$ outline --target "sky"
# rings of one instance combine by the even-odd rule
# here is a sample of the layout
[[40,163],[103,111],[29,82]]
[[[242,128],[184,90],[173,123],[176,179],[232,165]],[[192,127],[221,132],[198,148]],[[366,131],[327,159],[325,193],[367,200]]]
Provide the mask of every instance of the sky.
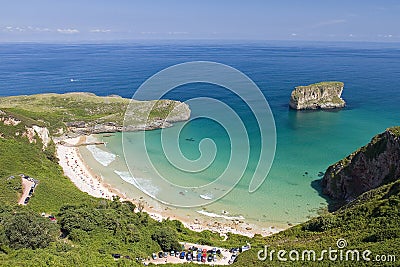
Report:
[[56,0],[0,0],[0,42],[46,42],[113,41],[121,40],[164,39],[265,40],[361,41],[400,42],[400,1],[394,0],[335,1],[329,0],[280,0],[275,1],[263,0],[144,0]]

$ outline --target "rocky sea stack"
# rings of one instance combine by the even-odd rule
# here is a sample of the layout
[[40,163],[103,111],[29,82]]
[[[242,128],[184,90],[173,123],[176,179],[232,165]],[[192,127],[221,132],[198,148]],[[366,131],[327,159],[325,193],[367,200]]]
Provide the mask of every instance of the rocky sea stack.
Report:
[[384,132],[374,137],[366,146],[362,147],[350,155],[329,167],[324,176],[322,182],[323,192],[333,199],[341,201],[351,201],[363,193],[380,186],[394,181],[400,178],[400,127],[394,127],[388,129]]
[[293,109],[299,110],[316,109],[328,109],[343,108],[346,103],[341,97],[344,86],[343,82],[330,81],[326,82],[321,82],[305,86],[299,86],[294,89],[291,95],[289,106]]

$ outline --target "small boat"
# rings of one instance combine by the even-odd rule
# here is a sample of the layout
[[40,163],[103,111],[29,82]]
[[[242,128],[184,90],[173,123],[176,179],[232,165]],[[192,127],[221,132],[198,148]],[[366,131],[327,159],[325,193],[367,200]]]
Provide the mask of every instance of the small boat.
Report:
[[192,141],[190,142],[196,141],[192,138],[187,138],[184,140],[188,141]]
[[204,194],[200,195],[200,197],[206,200],[210,200],[214,198],[213,197],[211,194]]

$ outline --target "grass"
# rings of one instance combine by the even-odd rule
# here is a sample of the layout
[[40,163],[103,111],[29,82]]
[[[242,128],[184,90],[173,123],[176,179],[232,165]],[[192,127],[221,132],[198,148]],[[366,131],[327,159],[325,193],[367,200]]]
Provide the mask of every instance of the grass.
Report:
[[40,144],[31,144],[21,138],[23,140],[18,140],[0,139],[0,148],[1,162],[0,175],[2,184],[7,182],[3,181],[10,176],[15,176],[16,178],[12,180],[13,183],[21,184],[21,178],[17,175],[24,174],[35,178],[40,181],[35,193],[30,202],[30,207],[38,213],[46,212],[47,213],[54,213],[58,211],[60,207],[66,204],[75,204],[91,200],[91,198],[85,193],[81,192],[71,183],[69,179],[64,176],[60,166],[55,162],[48,159],[42,150]]
[[129,111],[135,119],[129,122],[140,124],[146,122],[150,122],[155,119],[165,119],[168,115],[177,116],[181,112],[185,112],[180,109],[173,111],[179,102],[169,100],[147,101],[134,101],[119,97],[101,97],[88,93],[69,93],[67,94],[47,94],[24,96],[0,97],[0,108],[9,115],[23,121],[25,125],[32,125],[45,126],[49,129],[50,133],[54,135],[61,129],[66,130],[65,122],[71,122],[82,121],[92,125],[99,124],[114,123],[118,126],[123,126],[125,114],[129,105]]

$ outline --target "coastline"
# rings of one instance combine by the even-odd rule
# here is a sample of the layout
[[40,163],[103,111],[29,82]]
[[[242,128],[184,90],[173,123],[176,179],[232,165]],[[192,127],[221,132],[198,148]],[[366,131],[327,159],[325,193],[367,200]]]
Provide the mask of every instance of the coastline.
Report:
[[108,184],[87,165],[79,150],[79,146],[86,144],[87,136],[80,136],[73,138],[66,138],[61,140],[56,143],[56,151],[60,166],[62,167],[65,175],[82,191],[87,193],[93,197],[111,199],[115,196],[119,196],[122,201],[131,201],[138,207],[139,202],[144,206],[143,211],[149,214],[150,217],[158,221],[165,219],[171,219],[181,221],[185,227],[191,230],[199,232],[207,230],[220,234],[221,238],[227,239],[227,234],[229,233],[252,237],[256,234],[264,236],[268,236],[281,231],[285,229],[277,228],[272,226],[267,229],[254,227],[254,225],[240,225],[239,221],[233,221],[233,223],[223,223],[215,221],[213,222],[204,220],[200,220],[196,218],[189,221],[189,218],[179,217],[174,213],[172,209],[167,208],[162,211],[155,211],[153,207],[144,201],[128,198],[125,194]]

